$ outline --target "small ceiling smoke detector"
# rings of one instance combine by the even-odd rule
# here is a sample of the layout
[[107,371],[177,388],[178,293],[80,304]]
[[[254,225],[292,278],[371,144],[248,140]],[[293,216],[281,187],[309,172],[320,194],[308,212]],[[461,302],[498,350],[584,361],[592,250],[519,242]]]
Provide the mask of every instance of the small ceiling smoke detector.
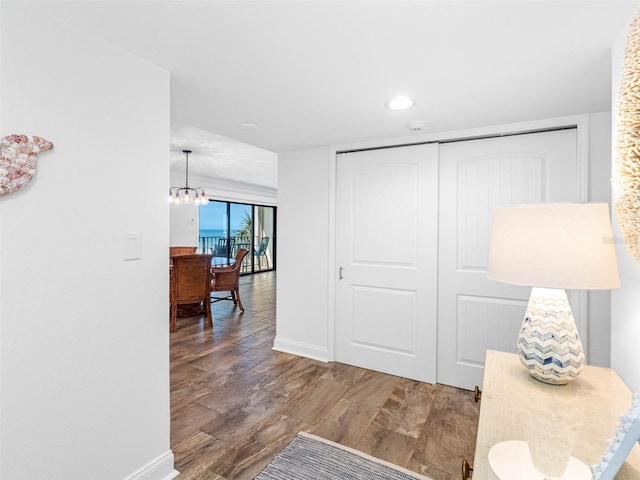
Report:
[[408,129],[413,132],[419,132],[425,129],[426,125],[426,121],[413,121],[409,123],[408,122],[407,127]]
[[398,96],[393,99],[386,102],[385,105],[388,108],[392,110],[404,110],[414,106],[417,102],[413,99],[405,96]]

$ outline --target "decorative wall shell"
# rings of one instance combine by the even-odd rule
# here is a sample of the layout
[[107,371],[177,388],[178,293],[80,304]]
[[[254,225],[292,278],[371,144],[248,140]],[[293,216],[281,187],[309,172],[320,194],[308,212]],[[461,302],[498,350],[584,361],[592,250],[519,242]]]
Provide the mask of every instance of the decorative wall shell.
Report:
[[637,14],[630,25],[627,41],[617,107],[618,117],[616,128],[616,156],[614,161],[613,180],[613,187],[614,207],[617,215],[618,223],[623,233],[627,250],[640,263],[640,14]]
[[35,173],[37,164],[37,155],[39,152],[53,149],[53,143],[41,137],[35,136],[29,136],[21,134],[14,134],[1,138],[0,143],[1,156],[0,163],[0,195],[5,195],[14,192],[30,181]]

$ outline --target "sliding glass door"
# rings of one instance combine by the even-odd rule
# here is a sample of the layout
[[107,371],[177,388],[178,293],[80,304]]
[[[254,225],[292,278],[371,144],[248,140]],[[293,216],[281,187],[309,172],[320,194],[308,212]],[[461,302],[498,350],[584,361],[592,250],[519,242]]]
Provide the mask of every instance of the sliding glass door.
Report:
[[253,233],[254,237],[254,271],[270,270],[274,268],[275,256],[274,244],[275,218],[275,208],[271,207],[254,206],[254,228]]
[[240,249],[246,249],[248,253],[243,262],[241,273],[251,273],[275,269],[275,241],[276,207],[216,201],[211,201],[207,204],[199,207],[199,249],[204,253],[214,253],[215,261],[220,264],[230,263]]

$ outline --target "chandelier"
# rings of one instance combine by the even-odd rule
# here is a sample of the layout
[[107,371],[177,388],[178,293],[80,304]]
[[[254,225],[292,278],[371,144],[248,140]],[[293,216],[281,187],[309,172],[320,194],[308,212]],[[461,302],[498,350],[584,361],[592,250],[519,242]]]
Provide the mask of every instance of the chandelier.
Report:
[[203,188],[193,188],[188,186],[188,175],[189,155],[193,152],[190,150],[182,150],[186,155],[186,162],[185,187],[170,187],[169,198],[169,203],[177,205],[203,205],[208,203],[208,199]]

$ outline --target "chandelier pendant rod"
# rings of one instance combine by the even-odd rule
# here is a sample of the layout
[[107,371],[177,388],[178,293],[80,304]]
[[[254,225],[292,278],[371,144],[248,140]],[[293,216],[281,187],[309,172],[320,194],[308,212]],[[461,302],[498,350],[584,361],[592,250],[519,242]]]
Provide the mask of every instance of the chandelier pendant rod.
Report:
[[192,152],[191,150],[183,150],[183,154],[184,152],[186,155],[186,173],[185,186],[188,193],[189,188],[188,181],[189,159],[189,154],[193,153]]

